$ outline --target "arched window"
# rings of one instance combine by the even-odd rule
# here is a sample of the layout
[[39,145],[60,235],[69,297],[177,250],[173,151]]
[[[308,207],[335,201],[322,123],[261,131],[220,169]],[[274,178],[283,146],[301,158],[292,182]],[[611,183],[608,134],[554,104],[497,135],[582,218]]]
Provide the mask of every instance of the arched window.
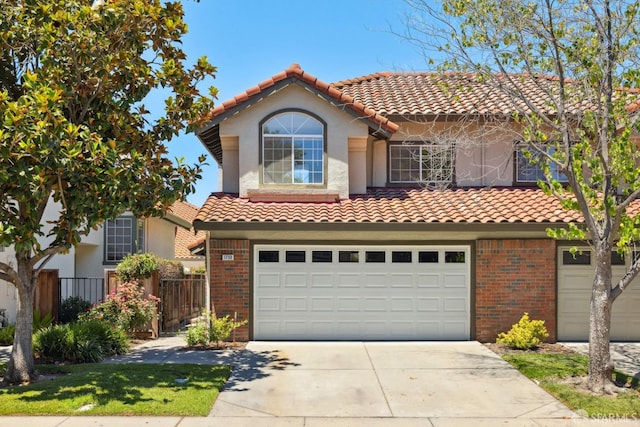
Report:
[[262,180],[264,184],[324,184],[324,125],[319,120],[308,114],[300,112],[283,112],[272,117],[262,124],[262,145],[263,175]]

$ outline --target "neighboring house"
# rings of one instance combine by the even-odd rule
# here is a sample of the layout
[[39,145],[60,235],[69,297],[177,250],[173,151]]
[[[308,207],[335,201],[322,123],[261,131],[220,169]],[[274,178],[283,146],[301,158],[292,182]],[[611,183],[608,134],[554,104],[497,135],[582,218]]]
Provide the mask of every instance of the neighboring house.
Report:
[[[558,202],[535,187],[540,171],[526,160],[512,133],[510,102],[467,76],[420,73],[380,73],[331,84],[324,83],[295,65],[213,109],[210,121],[197,135],[221,167],[221,192],[211,194],[194,221],[194,228],[208,233],[199,243],[208,250],[212,305],[218,315],[235,314],[250,321],[240,334],[254,340],[469,340],[492,341],[528,311],[532,318],[545,320],[552,340],[587,340],[589,300],[594,267],[588,249],[574,258],[569,252],[572,243],[549,239],[545,229],[581,220],[579,214],[562,210]],[[612,339],[640,340],[640,284],[635,283],[614,305]],[[522,80],[533,101],[544,105],[544,78]],[[468,113],[484,120],[467,120]]]
[[[202,235],[196,235],[191,224],[199,208],[185,202],[178,201],[173,204],[163,218],[149,218],[139,219],[130,214],[125,214],[109,221],[83,238],[81,243],[67,254],[58,254],[47,264],[46,268],[56,270],[60,279],[60,296],[62,300],[69,296],[79,296],[94,303],[103,297],[108,272],[115,269],[117,264],[128,254],[140,252],[151,252],[162,258],[180,261],[185,267],[187,273],[190,269],[203,267],[205,263],[204,256],[192,256],[187,248],[192,240],[196,240]],[[0,310],[5,309],[9,322],[14,323],[17,303],[17,291],[14,286],[0,280]],[[4,248],[0,253],[0,260],[11,261],[14,254],[12,248]],[[45,213],[45,218],[52,218],[56,209],[52,205],[50,212]]]

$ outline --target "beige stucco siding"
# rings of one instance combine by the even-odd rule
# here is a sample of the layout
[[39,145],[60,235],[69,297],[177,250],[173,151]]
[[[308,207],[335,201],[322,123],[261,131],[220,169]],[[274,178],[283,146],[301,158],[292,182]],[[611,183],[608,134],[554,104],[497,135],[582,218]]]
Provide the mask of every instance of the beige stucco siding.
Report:
[[[368,126],[342,110],[333,106],[317,95],[297,84],[291,84],[248,108],[238,115],[224,120],[220,125],[220,135],[223,140],[228,137],[238,137],[238,168],[239,184],[237,189],[241,197],[246,197],[249,190],[264,188],[260,183],[260,137],[259,126],[261,121],[269,115],[282,110],[297,109],[308,111],[319,117],[327,124],[326,146],[326,191],[338,194],[340,198],[347,198],[349,194],[349,163],[348,138],[366,138],[368,134]],[[351,168],[361,168],[361,171],[351,171],[351,174],[366,176],[366,162],[362,161],[352,165]],[[235,192],[234,184],[223,181],[223,191]],[[223,150],[224,168],[236,166],[227,164],[227,154]],[[230,178],[224,173],[224,178]]]
[[[452,121],[450,122],[399,122],[400,130],[389,139],[393,143],[412,141],[438,141],[455,143],[456,149],[455,157],[456,161],[455,170],[457,186],[500,186],[513,185],[513,133],[506,128],[493,128],[477,123],[463,123]],[[386,151],[384,162],[378,158],[382,155],[379,149],[374,151],[373,167],[380,168],[383,162],[386,166]],[[381,179],[374,179],[374,185],[380,185]],[[380,175],[374,172],[373,176]]]

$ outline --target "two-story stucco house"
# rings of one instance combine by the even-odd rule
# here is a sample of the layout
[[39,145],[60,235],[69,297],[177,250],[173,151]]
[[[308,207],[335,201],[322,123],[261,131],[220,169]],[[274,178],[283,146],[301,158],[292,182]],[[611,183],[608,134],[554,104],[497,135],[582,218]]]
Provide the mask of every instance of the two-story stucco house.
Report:
[[[192,241],[202,237],[195,234],[191,224],[198,211],[198,207],[186,202],[176,201],[162,218],[137,218],[128,212],[107,222],[83,238],[80,244],[65,254],[55,255],[45,268],[54,270],[58,279],[59,293],[58,299],[63,300],[70,296],[77,296],[95,304],[102,299],[107,290],[106,280],[109,271],[114,270],[119,262],[127,255],[140,252],[154,253],[162,258],[181,262],[186,270],[203,267],[205,263],[204,256],[193,256],[187,248]],[[0,279],[0,310],[4,310],[5,315],[10,323],[15,323],[17,304],[17,289],[12,285]],[[10,262],[16,257],[12,248],[0,248],[0,261]],[[58,207],[52,203],[45,212],[45,220],[52,219],[58,215]],[[43,245],[47,243],[47,238],[41,238]]]
[[[548,238],[545,229],[581,220],[577,213],[564,211],[556,201],[535,187],[540,171],[523,156],[510,121],[511,103],[467,76],[420,73],[380,73],[331,84],[325,83],[294,65],[214,109],[209,123],[198,131],[198,137],[217,161],[221,171],[221,191],[211,194],[194,221],[194,228],[205,231],[213,307],[219,315],[236,313],[249,322],[244,338],[263,340],[495,340],[497,333],[508,330],[526,310],[533,318],[545,320],[553,340],[586,340],[592,268],[588,249],[575,258],[568,252],[572,244]],[[639,316],[640,286],[635,286],[614,306],[612,339],[640,339]],[[535,84],[530,85],[532,101],[545,103]]]

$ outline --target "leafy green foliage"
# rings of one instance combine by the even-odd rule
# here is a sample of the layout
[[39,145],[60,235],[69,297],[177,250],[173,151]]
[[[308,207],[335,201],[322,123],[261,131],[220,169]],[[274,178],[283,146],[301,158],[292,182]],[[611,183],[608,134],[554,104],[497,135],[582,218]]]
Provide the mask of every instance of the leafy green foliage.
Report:
[[235,321],[228,315],[219,318],[213,317],[207,313],[194,324],[190,325],[186,332],[185,339],[189,346],[200,345],[206,345],[212,342],[219,346],[221,341],[228,340],[234,330],[248,323],[248,320],[240,321]]
[[159,266],[158,270],[160,279],[180,279],[184,277],[184,267],[182,263],[178,261],[169,260],[165,259],[159,259]]
[[8,325],[8,326],[1,328],[0,329],[0,345],[12,345],[13,343],[15,331],[15,325]]
[[61,303],[60,307],[60,311],[58,321],[61,323],[68,323],[72,322],[77,321],[80,314],[85,312],[89,310],[92,306],[90,302],[76,296],[73,296],[66,299]]
[[519,321],[506,333],[500,333],[497,338],[497,343],[508,345],[509,347],[517,349],[530,349],[535,348],[549,336],[543,320],[530,320],[528,313],[525,312]]
[[[217,92],[213,87],[204,95],[198,85],[215,75],[216,69],[205,58],[187,58],[180,42],[187,31],[180,1],[134,0],[95,2],[84,0],[54,0],[28,1],[6,0],[0,7],[0,202],[0,246],[14,246],[16,262],[0,262],[0,277],[15,284],[25,302],[19,310],[30,310],[38,271],[33,266],[44,266],[49,258],[78,244],[83,237],[106,221],[128,211],[137,217],[161,216],[172,203],[193,192],[195,183],[201,176],[204,154],[191,166],[169,156],[166,144],[182,132],[191,131],[206,120]],[[21,337],[15,341],[23,348],[14,354],[23,359],[9,365],[6,378],[14,382],[26,381],[35,373],[28,325],[20,325]],[[149,111],[144,103],[152,92],[165,96],[164,102],[155,102],[163,111]],[[59,212],[58,216],[44,221],[44,211],[52,202],[57,205],[49,212]],[[41,243],[45,235],[50,243]]]
[[125,256],[116,268],[116,272],[119,279],[126,281],[141,280],[149,277],[159,269],[159,259],[155,254],[149,253],[140,253]]
[[213,318],[210,319],[210,324],[209,337],[211,342],[215,342],[219,345],[220,342],[228,339],[233,331],[237,328],[247,324],[248,320],[240,321],[235,321],[228,315],[223,317]]
[[154,316],[157,308],[158,298],[152,295],[144,296],[144,288],[137,282],[133,281],[124,283],[118,286],[117,290],[108,295],[104,302],[93,306],[89,311],[84,313],[79,316],[80,320],[97,320],[112,325],[125,331],[131,334],[140,328],[145,326]]
[[44,315],[40,313],[39,309],[35,309],[33,313],[33,330],[37,332],[38,331],[52,325],[53,321],[53,316],[51,312],[49,312]]
[[207,325],[205,322],[196,322],[198,323],[189,326],[186,332],[185,336],[185,340],[188,346],[196,346],[201,345],[203,346],[209,344],[209,333]]
[[34,350],[43,360],[76,363],[93,363],[98,362],[108,356],[127,353],[129,346],[128,336],[122,330],[113,327],[106,323],[93,320],[50,326],[34,334]]

